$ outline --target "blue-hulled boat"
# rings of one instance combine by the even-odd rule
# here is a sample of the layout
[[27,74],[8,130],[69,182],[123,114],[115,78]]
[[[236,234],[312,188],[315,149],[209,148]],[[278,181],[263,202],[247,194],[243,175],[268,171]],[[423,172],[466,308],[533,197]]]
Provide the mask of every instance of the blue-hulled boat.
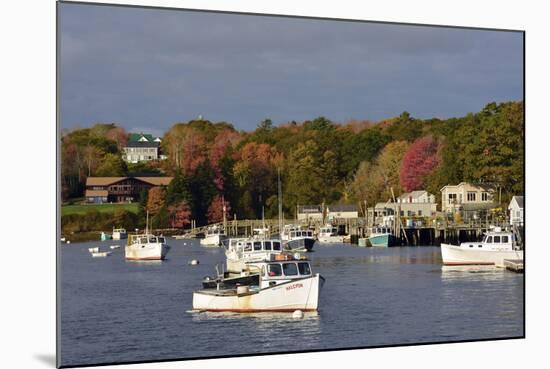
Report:
[[394,246],[397,244],[395,236],[392,233],[390,227],[380,226],[372,227],[368,239],[372,247],[389,247]]

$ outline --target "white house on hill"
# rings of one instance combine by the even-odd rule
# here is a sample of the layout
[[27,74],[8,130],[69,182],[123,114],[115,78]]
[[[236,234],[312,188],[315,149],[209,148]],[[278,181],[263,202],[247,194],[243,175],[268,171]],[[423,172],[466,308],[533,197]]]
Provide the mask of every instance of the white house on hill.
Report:
[[513,196],[513,197],[508,207],[510,222],[511,226],[524,226],[524,196]]

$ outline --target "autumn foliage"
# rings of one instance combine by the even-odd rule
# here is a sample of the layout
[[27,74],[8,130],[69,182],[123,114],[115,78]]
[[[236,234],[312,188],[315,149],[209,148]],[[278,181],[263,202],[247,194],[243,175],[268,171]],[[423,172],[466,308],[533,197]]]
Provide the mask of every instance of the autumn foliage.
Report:
[[146,208],[149,213],[153,215],[158,214],[165,204],[165,189],[161,187],[152,187],[149,191],[148,195],[148,199]]
[[426,136],[419,139],[412,143],[403,157],[400,174],[400,181],[401,185],[405,191],[410,191],[423,189],[426,177],[432,173],[440,163],[440,148],[438,143],[430,136]]
[[224,210],[225,210],[226,218],[228,218],[231,210],[231,207],[228,201],[224,201],[222,196],[216,195],[213,199],[209,207],[208,212],[208,219],[209,223],[214,223],[221,222],[223,219]]
[[170,226],[174,228],[183,228],[191,223],[191,209],[188,203],[184,200],[183,200],[173,205],[168,207],[169,218]]

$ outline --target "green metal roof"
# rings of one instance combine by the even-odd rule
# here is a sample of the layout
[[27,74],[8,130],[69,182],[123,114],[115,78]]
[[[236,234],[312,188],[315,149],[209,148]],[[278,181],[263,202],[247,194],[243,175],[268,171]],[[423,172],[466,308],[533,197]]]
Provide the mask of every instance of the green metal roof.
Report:
[[154,137],[150,134],[136,133],[130,133],[129,136],[128,141],[131,142],[137,142],[142,138],[140,137],[145,137],[149,142],[153,142],[154,141]]

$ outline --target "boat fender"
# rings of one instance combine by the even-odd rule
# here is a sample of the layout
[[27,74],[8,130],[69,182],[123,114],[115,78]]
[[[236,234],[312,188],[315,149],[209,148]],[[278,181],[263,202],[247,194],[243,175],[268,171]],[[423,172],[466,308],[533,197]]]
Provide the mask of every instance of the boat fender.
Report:
[[67,240],[66,243],[69,244],[72,242],[69,240]]
[[292,317],[296,319],[300,319],[304,317],[304,313],[300,310],[295,310],[292,315]]

